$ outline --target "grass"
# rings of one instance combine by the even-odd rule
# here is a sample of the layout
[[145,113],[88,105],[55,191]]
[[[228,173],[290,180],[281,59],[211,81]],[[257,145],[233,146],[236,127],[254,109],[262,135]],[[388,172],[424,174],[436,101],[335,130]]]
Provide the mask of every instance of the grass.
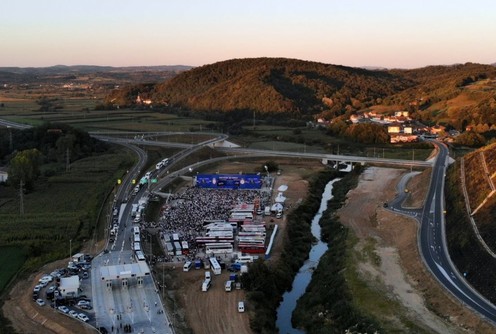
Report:
[[10,187],[1,186],[0,193],[0,200],[3,204],[0,208],[0,246],[15,246],[28,251],[28,261],[23,265],[27,268],[34,269],[44,263],[68,256],[69,240],[72,240],[72,245],[74,252],[78,249],[88,240],[93,237],[97,227],[97,218],[100,206],[105,199],[106,194],[113,188],[115,180],[121,176],[132,162],[132,158],[125,152],[119,151],[112,151],[105,154],[96,155],[72,163],[70,172],[57,172],[54,166],[43,166],[51,170],[50,174],[55,175],[40,177],[36,182],[34,191],[24,195],[24,214],[20,215],[18,192]]
[[[406,316],[407,310],[386,291],[380,288],[380,284],[374,284],[374,280],[364,280],[361,275],[358,268],[364,257],[371,261],[375,266],[380,265],[380,259],[376,260],[375,247],[375,240],[368,239],[362,252],[355,251],[355,247],[358,241],[357,237],[349,233],[347,241],[348,254],[346,257],[346,269],[344,273],[347,285],[353,296],[353,302],[356,308],[379,319],[386,333],[400,333],[404,332],[429,333],[429,332],[418,326]],[[407,327],[402,330],[397,326],[399,325],[394,319],[399,318],[403,327]]]
[[26,259],[26,252],[21,248],[13,246],[5,246],[0,248],[0,295],[2,295],[8,283],[12,279],[22,266]]

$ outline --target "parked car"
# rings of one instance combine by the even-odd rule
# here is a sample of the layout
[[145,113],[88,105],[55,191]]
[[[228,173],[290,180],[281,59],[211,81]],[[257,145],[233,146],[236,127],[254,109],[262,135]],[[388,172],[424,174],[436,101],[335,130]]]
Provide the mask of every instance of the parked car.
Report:
[[58,310],[66,314],[69,312],[69,308],[67,306],[63,305],[61,306],[60,307],[59,305]]
[[86,322],[89,321],[89,317],[85,314],[83,313],[79,313],[77,316],[77,318],[81,320],[82,321]]
[[35,286],[33,290],[33,292],[39,292],[43,286],[39,284]]
[[72,310],[70,310],[68,314],[75,318],[76,318],[78,317],[78,313],[76,311]]
[[80,300],[77,302],[77,306],[88,305],[90,305],[90,301],[86,300]]
[[36,298],[36,302],[39,306],[43,306],[45,305],[45,301],[42,299],[38,298],[37,300]]
[[79,308],[87,310],[91,310],[92,308],[93,307],[89,304],[82,304],[84,305],[80,305]]

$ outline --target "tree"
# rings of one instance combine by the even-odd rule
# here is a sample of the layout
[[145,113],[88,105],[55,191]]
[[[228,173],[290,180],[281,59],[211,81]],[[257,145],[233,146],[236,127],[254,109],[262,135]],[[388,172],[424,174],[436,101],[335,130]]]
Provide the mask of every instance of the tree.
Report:
[[27,149],[29,150],[20,151],[11,159],[9,167],[9,177],[8,179],[10,183],[15,185],[19,185],[22,180],[25,185],[27,190],[31,190],[33,187],[35,179],[40,175],[39,167],[41,163],[41,153],[36,149]]

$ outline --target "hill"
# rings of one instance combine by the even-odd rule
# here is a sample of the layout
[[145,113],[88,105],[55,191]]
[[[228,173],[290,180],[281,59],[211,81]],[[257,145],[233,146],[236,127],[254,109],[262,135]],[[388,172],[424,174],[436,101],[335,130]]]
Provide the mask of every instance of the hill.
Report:
[[[200,67],[182,73],[171,80],[156,85],[150,97],[157,102],[198,111],[225,111],[244,110],[265,113],[286,113],[299,117],[316,114],[328,109],[338,114],[350,108],[360,108],[376,104],[378,100],[413,86],[414,83],[400,76],[383,71],[370,71],[363,69],[284,58],[254,58],[252,59],[234,59]],[[130,95],[127,99],[114,101],[120,104],[131,105],[137,96]],[[109,101],[122,94],[115,92],[108,97]]]
[[496,229],[494,223],[494,217],[496,213],[496,197],[491,192],[492,188],[491,181],[496,183],[496,142],[468,154],[463,157],[464,163],[464,174],[461,169],[461,163],[455,163],[448,169],[445,193],[446,199],[446,233],[450,254],[459,271],[463,274],[473,287],[492,302],[496,303],[496,259],[489,254],[476,236],[465,207],[465,199],[461,185],[460,178],[464,179],[467,191],[468,199],[475,225],[481,237],[492,252],[496,252]]
[[383,110],[410,110],[414,118],[428,123],[448,125],[460,130],[470,125],[487,132],[496,122],[496,103],[494,98],[496,90],[496,70],[494,66],[469,63],[446,66],[433,66],[410,70],[371,70],[282,58],[254,58],[250,59],[235,59],[198,67],[181,73],[168,81],[145,87],[143,91],[134,87],[125,87],[110,94],[105,100],[121,106],[133,106],[138,93],[145,94],[156,106],[161,104],[193,111],[226,112],[238,111],[255,112],[266,115],[283,113],[295,118],[301,118],[321,116],[330,119],[343,115],[347,118],[350,114],[375,106],[384,106]]

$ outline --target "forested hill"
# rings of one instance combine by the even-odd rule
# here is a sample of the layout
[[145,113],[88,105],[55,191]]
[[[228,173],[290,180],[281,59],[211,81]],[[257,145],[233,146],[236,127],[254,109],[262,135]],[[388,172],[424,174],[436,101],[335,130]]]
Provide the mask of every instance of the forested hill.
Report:
[[432,66],[410,70],[370,70],[284,58],[252,58],[229,60],[199,67],[183,72],[166,82],[138,87],[125,87],[107,96],[106,103],[122,106],[131,106],[135,103],[137,95],[151,100],[154,105],[162,104],[194,111],[254,111],[262,113],[285,113],[295,118],[319,115],[329,119],[337,116],[350,114],[376,105],[383,106],[383,110],[409,110],[414,118],[428,122],[450,124],[459,129],[469,125],[490,127],[496,123],[496,66],[469,63],[446,66]]
[[[349,106],[366,106],[374,104],[380,99],[413,86],[414,82],[397,75],[382,71],[375,71],[299,60],[280,58],[254,58],[250,59],[234,59],[200,67],[182,73],[168,81],[157,85],[153,91],[147,91],[154,102],[161,102],[194,110],[215,110],[219,111],[250,110],[265,113],[274,113],[285,112],[312,115],[326,109],[340,111]],[[107,100],[123,105],[128,105],[134,101],[137,96],[123,94],[122,90],[112,94]],[[128,91],[135,92],[135,88]]]

